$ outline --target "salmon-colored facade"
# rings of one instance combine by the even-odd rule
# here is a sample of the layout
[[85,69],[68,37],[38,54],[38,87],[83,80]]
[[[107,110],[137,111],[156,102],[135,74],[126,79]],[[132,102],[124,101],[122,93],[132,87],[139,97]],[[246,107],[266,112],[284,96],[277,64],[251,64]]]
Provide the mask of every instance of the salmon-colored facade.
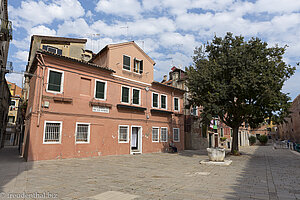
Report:
[[30,86],[26,120],[26,125],[23,148],[23,155],[28,160],[40,160],[64,158],[84,157],[127,154],[158,152],[168,151],[171,140],[180,151],[184,148],[184,131],[183,96],[185,91],[153,81],[153,71],[154,61],[147,55],[133,42],[113,45],[109,45],[99,52],[90,63],[40,50],[37,53],[30,72],[34,74],[30,80]]

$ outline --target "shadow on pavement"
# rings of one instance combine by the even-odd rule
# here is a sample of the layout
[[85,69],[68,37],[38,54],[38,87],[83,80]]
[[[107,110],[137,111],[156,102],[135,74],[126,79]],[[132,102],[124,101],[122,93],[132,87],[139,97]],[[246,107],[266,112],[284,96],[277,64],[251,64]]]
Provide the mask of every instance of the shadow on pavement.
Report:
[[25,173],[22,172],[27,171],[32,168],[32,162],[26,162],[23,158],[19,156],[18,147],[14,146],[10,147],[5,147],[1,149],[0,150],[0,192],[10,192],[14,191],[19,190],[22,192],[24,191],[23,187],[25,187],[26,177]]
[[[231,191],[229,192],[224,191],[224,199],[270,199],[274,200],[278,199],[282,199],[286,200],[291,199],[300,199],[300,155],[298,158],[287,149],[282,149],[274,150],[271,145],[268,146],[258,146],[248,153],[241,151],[242,155],[237,157],[235,156],[228,156],[229,159],[233,160],[233,163],[231,167],[236,168],[236,180],[232,184]],[[240,163],[236,162],[240,161]]]

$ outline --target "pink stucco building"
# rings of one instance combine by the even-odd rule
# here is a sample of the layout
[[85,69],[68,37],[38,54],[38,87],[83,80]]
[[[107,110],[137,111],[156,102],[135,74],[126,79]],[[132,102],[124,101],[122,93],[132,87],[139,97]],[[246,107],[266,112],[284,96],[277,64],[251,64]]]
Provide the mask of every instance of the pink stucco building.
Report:
[[111,155],[144,153],[168,151],[169,143],[173,141],[178,150],[182,150],[184,146],[183,90],[157,82],[153,81],[153,67],[155,63],[146,53],[133,42],[109,45],[104,48],[88,62],[42,50],[37,51],[30,69],[31,76],[26,121],[26,125],[23,148],[23,155],[28,160],[38,160]]

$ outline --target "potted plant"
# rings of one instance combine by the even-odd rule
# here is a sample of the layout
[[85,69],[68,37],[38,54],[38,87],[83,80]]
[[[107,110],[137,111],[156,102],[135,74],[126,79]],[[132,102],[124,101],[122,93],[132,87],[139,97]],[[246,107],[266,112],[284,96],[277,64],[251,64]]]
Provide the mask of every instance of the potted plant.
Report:
[[251,146],[255,144],[256,142],[256,137],[254,136],[250,136],[249,138],[249,142]]
[[262,135],[258,137],[258,139],[262,145],[265,145],[267,143],[268,139],[269,138],[265,135]]

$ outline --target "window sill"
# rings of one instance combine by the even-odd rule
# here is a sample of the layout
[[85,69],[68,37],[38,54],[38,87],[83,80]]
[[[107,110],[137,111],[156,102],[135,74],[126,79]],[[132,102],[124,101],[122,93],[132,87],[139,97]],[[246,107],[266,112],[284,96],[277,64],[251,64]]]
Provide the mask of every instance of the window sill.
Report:
[[147,108],[136,106],[131,105],[117,104],[117,108],[120,109],[131,109],[141,111],[145,111]]
[[72,103],[73,101],[73,99],[72,98],[58,97],[53,97],[53,99],[56,103],[57,102]]
[[90,106],[98,106],[112,108],[112,104],[100,102],[92,101],[89,102]]
[[169,114],[174,114],[172,113],[174,112],[165,110],[157,109],[154,108],[149,111],[152,113],[156,113]]

